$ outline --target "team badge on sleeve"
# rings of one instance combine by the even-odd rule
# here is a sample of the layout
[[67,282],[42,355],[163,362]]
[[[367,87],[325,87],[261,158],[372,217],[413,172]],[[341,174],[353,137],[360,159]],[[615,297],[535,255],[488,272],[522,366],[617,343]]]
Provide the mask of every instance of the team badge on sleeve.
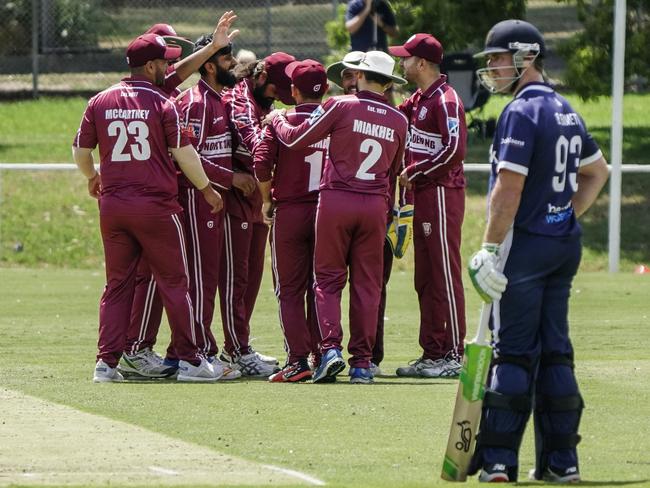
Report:
[[323,115],[324,113],[322,106],[318,106],[311,114],[308,120],[309,125],[311,125]]
[[201,123],[199,122],[190,122],[188,127],[190,130],[190,136],[196,139],[198,139],[200,135],[201,129]]
[[453,118],[449,117],[447,122],[449,134],[452,135],[458,135],[459,131],[459,119],[457,118]]

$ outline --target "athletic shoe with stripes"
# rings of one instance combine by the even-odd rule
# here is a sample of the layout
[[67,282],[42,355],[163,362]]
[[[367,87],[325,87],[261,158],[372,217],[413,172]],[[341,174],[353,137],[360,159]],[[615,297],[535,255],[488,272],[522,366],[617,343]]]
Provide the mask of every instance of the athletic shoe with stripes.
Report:
[[396,372],[397,376],[406,377],[419,377],[436,378],[444,376],[444,374],[447,362],[443,359],[431,360],[433,359],[424,359],[422,357],[412,361],[406,366],[397,368]]
[[269,382],[302,382],[312,378],[312,371],[309,366],[307,359],[300,359],[292,363],[288,363],[278,372],[269,377]]
[[257,353],[253,352],[239,357],[232,364],[233,368],[239,370],[243,376],[254,377],[260,377],[267,378],[281,369],[275,365],[263,361]]
[[[278,366],[279,362],[277,358],[260,353],[251,348],[250,349],[250,354],[256,354],[260,361],[261,361],[271,365]],[[232,359],[234,358],[223,349],[220,354],[219,359],[223,362],[232,364],[236,363],[236,359]]]
[[121,382],[125,380],[122,375],[116,368],[112,368],[106,364],[103,360],[99,360],[96,364],[93,377],[93,382],[97,383],[112,382]]
[[341,351],[335,348],[325,350],[318,367],[313,374],[313,383],[323,383],[335,381],[335,376],[345,368],[345,363],[343,359]]
[[165,364],[163,358],[149,348],[145,348],[133,355],[124,353],[117,368],[125,378],[132,379],[158,379],[172,377],[176,372],[176,368]]

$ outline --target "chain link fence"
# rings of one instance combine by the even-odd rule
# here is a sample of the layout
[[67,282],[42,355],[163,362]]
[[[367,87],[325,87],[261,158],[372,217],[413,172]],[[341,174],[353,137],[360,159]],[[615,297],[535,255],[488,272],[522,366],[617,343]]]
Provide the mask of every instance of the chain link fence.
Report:
[[234,10],[238,15],[236,26],[241,32],[235,43],[235,51],[248,48],[261,58],[274,51],[286,51],[300,58],[308,57],[322,60],[328,51],[324,24],[335,17],[338,0],[200,0],[0,0],[0,85],[4,94],[51,92],[67,93],[97,91],[120,79],[127,68],[124,57],[125,49],[129,42],[156,23],[170,23],[180,36],[194,40],[202,34],[212,32],[220,15],[227,10]]

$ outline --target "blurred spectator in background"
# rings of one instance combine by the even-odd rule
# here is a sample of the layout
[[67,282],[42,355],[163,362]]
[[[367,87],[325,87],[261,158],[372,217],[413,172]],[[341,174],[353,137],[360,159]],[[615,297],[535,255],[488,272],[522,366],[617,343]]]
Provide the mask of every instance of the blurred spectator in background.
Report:
[[387,36],[395,37],[399,31],[393,11],[388,0],[348,0],[345,26],[350,34],[352,51],[362,51],[379,50],[387,52]]

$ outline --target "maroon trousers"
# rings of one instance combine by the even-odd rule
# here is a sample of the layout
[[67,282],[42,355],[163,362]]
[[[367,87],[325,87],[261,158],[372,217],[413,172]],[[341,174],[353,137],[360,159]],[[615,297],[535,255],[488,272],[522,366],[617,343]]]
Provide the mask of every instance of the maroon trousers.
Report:
[[384,355],[384,322],[387,294],[387,285],[390,278],[394,256],[391,249],[390,245],[386,239],[384,239],[383,260],[383,272],[381,293],[377,321],[377,329],[375,343],[372,352],[372,362],[377,366],[383,361]]
[[[192,327],[192,334],[203,355],[210,356],[217,354],[218,347],[211,330],[223,243],[223,229],[224,211],[212,215],[209,206],[201,194],[195,188],[179,187],[179,202],[184,210],[184,223],[190,284],[190,295],[194,308]],[[162,304],[155,279],[147,262],[144,258],[139,265],[136,280],[136,288],[128,335],[126,352],[133,354],[146,347],[151,347],[155,344],[162,317]],[[175,346],[172,340],[167,352],[167,357],[176,358],[174,350]]]
[[268,231],[268,226],[260,222],[248,222],[235,215],[226,213],[224,225],[225,236],[219,280],[219,291],[221,310],[225,341],[224,348],[230,356],[239,356],[250,352],[249,338],[250,334],[250,321],[261,283],[264,265],[264,256]]
[[466,330],[465,317],[465,308],[460,249],[461,241],[461,229],[464,215],[465,199],[465,192],[463,188],[449,188],[434,185],[415,191],[414,234],[415,268],[415,288],[418,295],[420,311],[420,337],[419,342],[425,359],[439,359],[450,353],[458,358],[462,357]]
[[270,241],[272,254],[273,276],[275,292],[279,305],[279,320],[284,336],[287,359],[289,363],[308,358],[310,353],[317,353],[320,336],[315,315],[315,306],[313,290],[313,268],[314,228],[316,209],[316,202],[288,203],[275,208],[274,223],[271,230]]
[[126,345],[127,331],[133,302],[136,272],[141,256],[149,263],[163,303],[168,315],[176,357],[196,364],[200,353],[194,337],[192,319],[193,309],[189,293],[187,258],[181,213],[172,215],[156,217],[146,216],[112,216],[100,215],[100,224],[105,254],[107,284],[100,302],[98,352],[97,359],[102,359],[111,367],[116,367]]
[[352,367],[369,368],[377,329],[377,320],[382,286],[383,250],[385,236],[387,203],[384,196],[335,190],[321,190],[316,219],[316,233],[314,258],[315,278],[314,287],[318,322],[321,335],[321,352],[331,348],[341,349],[343,334],[341,324],[341,295],[350,271],[350,304],[349,317],[350,337],[348,348],[351,357],[349,362]]

